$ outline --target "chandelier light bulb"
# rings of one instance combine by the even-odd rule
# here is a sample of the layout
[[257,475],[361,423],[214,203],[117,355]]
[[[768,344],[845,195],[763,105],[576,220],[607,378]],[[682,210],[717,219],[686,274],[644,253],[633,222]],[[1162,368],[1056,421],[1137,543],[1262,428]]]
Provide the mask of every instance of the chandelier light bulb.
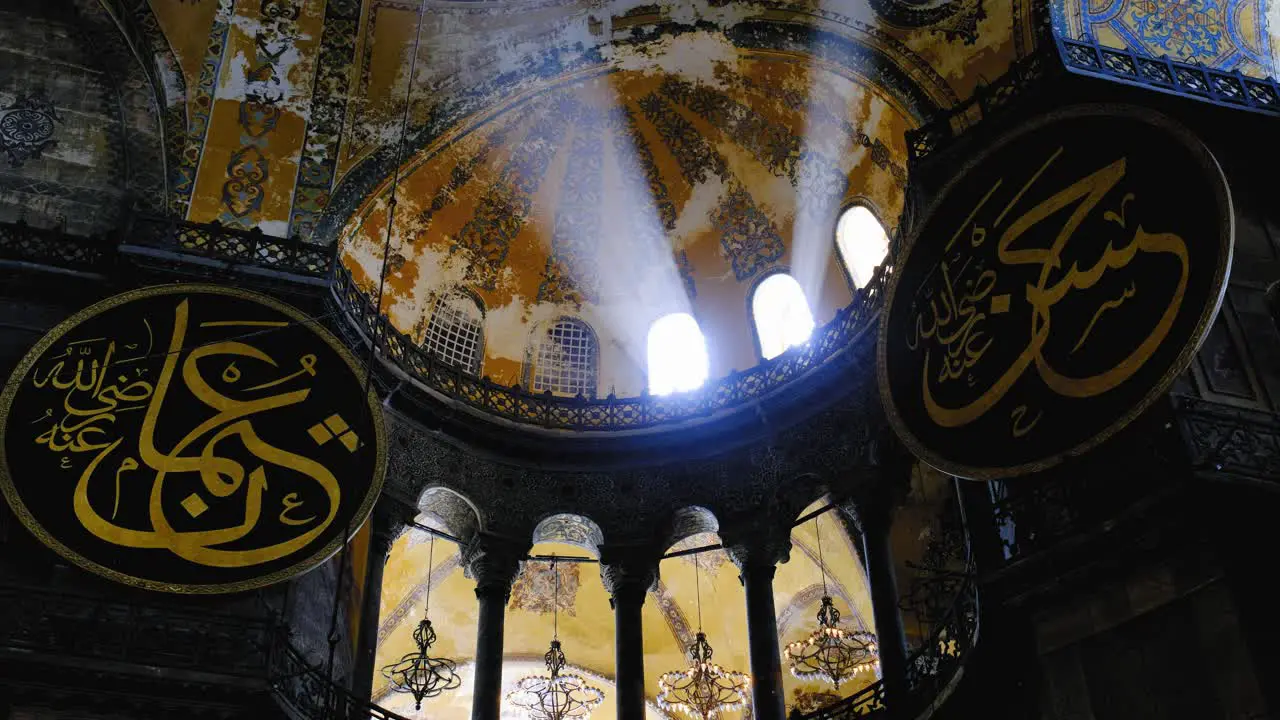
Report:
[[747,674],[725,669],[710,661],[713,651],[703,632],[698,632],[695,643],[689,647],[690,666],[685,670],[668,672],[662,675],[659,680],[660,693],[657,699],[658,705],[665,710],[679,711],[694,720],[711,720],[722,712],[740,709],[747,706],[750,680]]
[[819,627],[805,640],[789,644],[784,651],[789,662],[793,676],[801,680],[830,682],[838,690],[841,684],[860,673],[871,670],[879,662],[875,635],[864,631],[847,632],[837,627],[840,615],[830,596],[824,596],[818,615]]

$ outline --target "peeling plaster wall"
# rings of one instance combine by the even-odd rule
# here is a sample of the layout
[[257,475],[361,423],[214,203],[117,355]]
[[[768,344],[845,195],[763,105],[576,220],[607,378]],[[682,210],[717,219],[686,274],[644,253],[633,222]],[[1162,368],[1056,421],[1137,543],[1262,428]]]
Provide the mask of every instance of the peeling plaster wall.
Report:
[[54,0],[38,4],[23,2],[0,9],[0,221],[12,222],[21,219],[39,227],[65,226],[68,231],[82,235],[100,234],[114,227],[124,199],[124,133],[118,97],[91,49],[84,44],[70,2]]
[[[168,99],[178,100],[176,78],[184,79],[189,120],[176,182],[181,197],[175,205],[193,221],[213,220],[329,244],[336,239],[332,227],[312,237],[345,176],[386,151],[398,136],[420,4],[412,0],[201,0],[194,2],[149,1],[177,62],[161,62],[157,70]],[[952,104],[1002,72],[1031,46],[1029,0],[950,0],[929,5],[942,11],[927,23],[902,22],[915,5],[898,0],[844,0],[740,3],[538,0],[478,4],[427,0],[423,12],[410,123],[415,135],[439,131],[503,95],[515,96],[536,88],[548,69],[592,66],[679,74],[688,80],[715,85],[715,71],[737,44],[796,51],[811,44],[814,54],[862,70],[873,83],[915,96],[907,115]],[[657,25],[680,29],[675,33],[656,33]],[[772,23],[775,29],[762,33],[762,22]]]

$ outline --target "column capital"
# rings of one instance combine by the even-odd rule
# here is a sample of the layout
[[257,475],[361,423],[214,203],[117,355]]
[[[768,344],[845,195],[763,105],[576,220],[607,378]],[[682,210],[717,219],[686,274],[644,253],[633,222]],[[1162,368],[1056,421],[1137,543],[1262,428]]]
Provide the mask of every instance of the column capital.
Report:
[[511,588],[527,553],[527,548],[519,546],[514,542],[486,535],[477,535],[463,550],[463,563],[465,576],[476,581],[476,595],[497,594],[504,598],[509,598]]
[[385,559],[389,554],[392,544],[404,531],[410,519],[404,511],[393,502],[389,503],[384,501],[377,504],[369,517],[371,548]]
[[655,585],[658,579],[659,552],[648,546],[607,546],[601,546],[600,568],[602,581],[613,603],[621,596],[633,597],[642,602],[645,596]]
[[792,546],[790,524],[766,517],[762,519],[722,529],[720,533],[726,552],[742,574],[760,570],[767,570],[771,577],[776,564],[788,562]]

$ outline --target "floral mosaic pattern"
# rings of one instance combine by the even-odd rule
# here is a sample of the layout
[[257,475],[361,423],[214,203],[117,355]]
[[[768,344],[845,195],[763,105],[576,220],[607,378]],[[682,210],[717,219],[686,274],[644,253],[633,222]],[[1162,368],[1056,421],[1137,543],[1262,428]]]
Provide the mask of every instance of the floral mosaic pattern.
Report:
[[585,301],[595,302],[599,296],[598,252],[601,220],[603,159],[602,117],[595,113],[584,113],[584,117],[575,128],[575,133],[570,145],[570,156],[562,187],[554,223],[551,252],[537,296],[537,301],[568,302],[579,306]]
[[1216,70],[1235,71],[1258,78],[1278,75],[1274,43],[1274,28],[1267,27],[1271,9],[1269,0],[1098,0],[1059,0],[1051,4],[1056,33],[1074,40],[1093,40],[1106,47],[1135,51],[1146,55],[1196,63]]
[[711,222],[720,237],[722,249],[730,261],[735,277],[739,280],[745,280],[781,257],[785,250],[785,244],[773,220],[758,208],[752,196],[730,172],[726,161],[697,130],[669,101],[655,93],[644,97],[639,103],[647,118],[652,122],[675,157],[686,180],[691,186],[706,182],[714,176],[725,182],[728,189],[720,204],[711,214]]
[[553,111],[541,113],[533,128],[512,153],[499,178],[484,195],[473,217],[453,240],[451,247],[453,251],[467,251],[474,261],[469,269],[468,281],[484,289],[493,289],[496,285],[497,275],[505,261],[511,242],[523,227],[532,207],[533,198],[543,179],[569,123],[566,119],[574,116],[577,109],[571,106],[572,98],[558,96],[560,102],[552,106]]
[[350,81],[349,69],[354,60],[361,7],[360,0],[330,0],[326,5],[311,106],[303,149],[299,164],[290,221],[290,234],[309,241],[320,215],[326,206],[336,175],[337,154],[344,129]]
[[57,141],[54,136],[56,127],[63,120],[52,103],[42,92],[32,92],[18,95],[8,107],[0,111],[0,148],[8,157],[9,164],[16,168],[22,167],[28,160],[40,158],[42,152],[57,145]]
[[1161,48],[1165,53],[1179,57],[1207,55],[1216,57],[1225,41],[1223,10],[1217,0],[1137,0],[1128,6],[1125,14],[1141,40],[1149,46]]

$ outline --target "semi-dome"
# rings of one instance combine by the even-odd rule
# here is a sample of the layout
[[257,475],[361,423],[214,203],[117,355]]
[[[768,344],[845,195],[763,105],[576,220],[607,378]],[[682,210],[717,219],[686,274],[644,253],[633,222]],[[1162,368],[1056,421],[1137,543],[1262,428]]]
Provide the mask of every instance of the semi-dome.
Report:
[[[711,55],[703,38],[697,56],[669,47],[647,61],[614,62],[557,78],[463,118],[401,166],[392,231],[387,233],[390,176],[360,207],[340,233],[342,271],[367,298],[378,298],[393,327],[438,357],[502,385],[584,397],[642,395],[655,381],[648,362],[650,330],[660,318],[687,313],[702,335],[712,382],[778,354],[768,341],[767,313],[752,312],[756,289],[774,274],[788,274],[802,291],[814,324],[828,323],[852,300],[857,272],[840,252],[861,243],[884,254],[884,230],[892,231],[903,208],[907,176],[904,132],[916,124],[911,108],[858,73],[802,54],[739,50],[722,38]],[[884,225],[838,247],[835,233],[840,212],[853,206]],[[683,353],[695,339],[661,346],[660,352]],[[390,247],[383,283],[383,254]]]

